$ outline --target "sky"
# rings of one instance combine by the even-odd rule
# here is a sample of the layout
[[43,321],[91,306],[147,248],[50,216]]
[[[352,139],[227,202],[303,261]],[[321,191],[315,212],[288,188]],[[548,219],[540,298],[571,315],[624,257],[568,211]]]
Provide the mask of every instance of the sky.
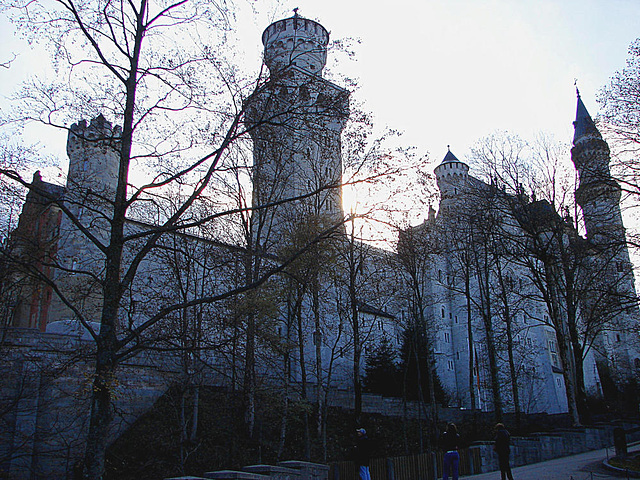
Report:
[[597,94],[616,71],[624,67],[629,44],[640,36],[640,0],[397,0],[393,2],[349,0],[283,0],[273,9],[272,18],[264,17],[254,34],[247,32],[247,38],[252,36],[259,52],[261,31],[271,20],[290,15],[293,8],[298,7],[301,15],[318,21],[329,30],[332,39],[351,37],[359,39],[355,60],[341,63],[340,71],[359,78],[360,89],[354,94],[373,113],[377,123],[404,131],[404,141],[422,153],[429,153],[434,166],[441,161],[449,146],[461,160],[478,139],[497,130],[507,130],[529,138],[540,132],[551,134],[559,141],[571,142],[576,105],[574,82],[576,78],[583,99],[592,116],[598,113]]
[[[354,60],[342,59],[333,69],[359,80],[359,89],[351,96],[372,113],[379,128],[386,126],[403,131],[403,144],[415,147],[419,154],[428,154],[433,167],[443,159],[449,145],[458,158],[464,159],[472,145],[480,138],[498,130],[508,130],[528,139],[540,132],[551,134],[559,141],[570,142],[576,103],[574,82],[577,78],[583,100],[593,117],[599,111],[595,96],[615,72],[624,67],[629,44],[640,35],[640,0],[435,0],[382,2],[378,0],[236,0],[237,39],[240,50],[239,60],[248,71],[258,71],[262,52],[261,33],[272,21],[292,15],[293,8],[298,7],[300,15],[320,22],[330,33],[332,39],[357,38]],[[4,105],[16,86],[44,64],[41,52],[28,50],[23,41],[15,37],[5,20],[0,19],[0,40],[4,46],[1,61],[11,52],[20,53],[9,69],[0,69],[0,105]],[[65,137],[58,132],[51,139],[43,132],[41,137],[54,154],[64,157]]]

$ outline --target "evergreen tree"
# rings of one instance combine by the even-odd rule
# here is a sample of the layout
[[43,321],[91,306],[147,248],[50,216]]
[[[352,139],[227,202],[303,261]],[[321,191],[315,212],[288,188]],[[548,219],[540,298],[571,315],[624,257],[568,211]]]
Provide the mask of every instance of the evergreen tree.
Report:
[[397,357],[397,353],[387,336],[383,336],[380,342],[374,349],[372,353],[366,357],[365,376],[364,383],[365,391],[391,397],[400,397],[402,393],[399,371],[396,361]]
[[[417,400],[421,398],[425,399],[429,397],[429,375],[433,375],[433,382],[435,397],[438,403],[447,403],[446,395],[439,379],[434,369],[430,367],[430,362],[428,356],[428,341],[424,328],[418,328],[416,324],[409,324],[403,333],[403,340],[400,351],[399,377],[404,383],[404,391],[408,400]],[[420,388],[422,392],[420,396]]]

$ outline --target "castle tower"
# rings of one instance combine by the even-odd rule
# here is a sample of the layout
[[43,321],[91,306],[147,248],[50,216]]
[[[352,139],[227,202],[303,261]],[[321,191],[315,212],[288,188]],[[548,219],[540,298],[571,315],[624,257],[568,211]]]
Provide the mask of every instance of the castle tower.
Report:
[[[89,123],[83,119],[69,128],[67,144],[69,164],[64,202],[71,213],[96,239],[106,243],[110,230],[109,220],[112,213],[112,204],[117,186],[119,166],[119,148],[122,131],[120,126],[114,127],[100,114]],[[104,264],[104,258],[100,251],[69,216],[63,215],[60,224],[60,233],[58,245],[58,262],[63,267],[54,274],[54,278],[62,293],[76,305],[88,319],[97,321],[99,309],[102,301],[100,286],[93,283],[92,278],[100,278],[100,270]],[[61,321],[72,322],[75,314],[57,297],[51,301],[50,321]]]
[[272,75],[285,70],[291,66],[296,66],[316,75],[320,76],[326,63],[329,34],[323,26],[316,22],[299,16],[296,9],[295,15],[293,17],[277,21],[267,27],[262,36],[262,42],[265,48],[264,55],[264,61]]
[[576,201],[582,209],[587,238],[594,249],[590,259],[592,292],[584,302],[582,315],[590,322],[601,322],[603,331],[596,343],[599,371],[604,383],[608,377],[620,385],[639,378],[640,370],[640,349],[638,331],[640,320],[633,271],[626,242],[626,235],[620,208],[621,186],[611,177],[609,147],[602,137],[582,101],[578,92],[574,139],[571,153],[573,162],[579,174],[579,186],[575,193]]
[[450,209],[456,205],[468,185],[469,177],[469,166],[465,163],[458,160],[448,147],[448,151],[440,165],[437,166],[434,171],[441,196],[439,213],[446,214]]
[[246,122],[254,142],[253,191],[253,207],[267,207],[256,210],[253,216],[254,232],[261,231],[261,239],[254,239],[268,250],[282,243],[281,236],[294,230],[299,223],[312,219],[325,226],[342,221],[343,217],[340,187],[342,168],[340,135],[348,117],[348,91],[322,78],[322,70],[325,65],[329,35],[325,28],[317,22],[301,17],[296,13],[293,17],[277,21],[263,32],[264,57],[270,73],[269,81],[258,88],[247,101]]
[[69,159],[69,168],[67,178],[67,191],[71,192],[77,189],[90,190],[99,195],[103,195],[107,199],[111,199],[115,193],[117,185],[119,165],[119,146],[122,130],[120,126],[114,127],[100,114],[87,125],[87,121],[83,120],[71,126],[69,130],[67,144],[67,152]]

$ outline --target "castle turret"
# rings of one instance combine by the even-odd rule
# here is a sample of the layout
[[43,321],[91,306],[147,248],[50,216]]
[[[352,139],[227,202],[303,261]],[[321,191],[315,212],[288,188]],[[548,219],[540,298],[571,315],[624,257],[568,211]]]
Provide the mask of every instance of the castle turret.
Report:
[[341,183],[342,165],[340,136],[348,116],[348,91],[322,78],[321,73],[326,61],[326,48],[329,37],[327,30],[316,22],[299,16],[297,12],[293,17],[277,21],[268,27],[262,36],[265,49],[265,61],[271,72],[270,80],[247,100],[246,120],[254,143],[254,178],[253,207],[276,204],[264,209],[258,209],[252,220],[262,225],[254,231],[270,232],[271,240],[266,242],[281,245],[280,234],[313,216],[315,222],[326,225],[342,221]]
[[296,66],[320,76],[326,63],[329,34],[323,26],[312,20],[304,18],[298,15],[296,9],[293,17],[276,21],[265,30],[262,37],[262,42],[264,46],[264,60],[272,75],[290,66]]
[[458,160],[448,146],[448,151],[440,165],[437,166],[434,171],[440,193],[440,212],[445,213],[448,208],[456,204],[458,200],[462,195],[468,183],[468,178],[469,166],[465,163]]
[[67,152],[69,159],[69,169],[67,179],[67,191],[72,192],[78,189],[90,189],[95,193],[104,194],[110,199],[115,192],[117,184],[119,164],[119,147],[122,131],[120,126],[113,126],[100,114],[87,125],[87,121],[83,120],[71,126],[69,130],[67,144]]
[[573,162],[579,174],[579,186],[575,194],[577,202],[583,210],[585,224],[588,238],[594,243],[602,245],[609,244],[621,245],[627,242],[620,209],[621,189],[619,185],[612,177],[610,173],[610,154],[608,145],[603,139],[580,97],[578,92],[576,118],[574,125],[575,132],[573,142],[574,146],[571,151]]
[[588,294],[581,309],[586,322],[599,326],[603,333],[596,339],[596,350],[599,354],[598,367],[605,386],[607,376],[620,385],[637,378],[640,373],[640,346],[637,332],[640,320],[633,271],[629,256],[620,205],[621,189],[610,173],[610,150],[588,112],[578,92],[574,139],[571,153],[573,162],[579,174],[579,186],[575,193],[575,197],[582,210],[587,238],[594,252],[590,260],[591,278],[587,279],[593,291]]
[[[88,123],[83,119],[69,128],[67,147],[69,166],[64,203],[74,218],[64,215],[61,220],[57,256],[58,262],[63,268],[55,272],[54,278],[60,291],[69,299],[73,300],[87,318],[93,320],[97,319],[101,303],[101,287],[88,279],[101,277],[99,272],[103,265],[103,254],[88,236],[78,227],[77,221],[96,239],[106,245],[110,232],[110,223],[119,170],[119,150],[122,131],[120,126],[113,127],[101,114]],[[63,301],[56,297],[51,302],[51,317],[54,321],[75,322],[75,315]]]

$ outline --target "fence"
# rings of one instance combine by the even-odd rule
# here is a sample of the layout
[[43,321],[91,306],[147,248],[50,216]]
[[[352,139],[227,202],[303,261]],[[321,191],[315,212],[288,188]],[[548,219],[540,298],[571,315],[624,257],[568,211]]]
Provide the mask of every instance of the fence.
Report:
[[[442,477],[443,461],[443,452],[431,452],[417,455],[392,457],[377,459],[373,459],[370,464],[371,477],[375,480],[435,480]],[[459,450],[460,457],[459,470],[460,475],[467,475],[478,473],[481,462],[480,451],[476,448]],[[329,479],[334,480],[358,480],[354,462],[348,461],[334,463],[330,466]]]

